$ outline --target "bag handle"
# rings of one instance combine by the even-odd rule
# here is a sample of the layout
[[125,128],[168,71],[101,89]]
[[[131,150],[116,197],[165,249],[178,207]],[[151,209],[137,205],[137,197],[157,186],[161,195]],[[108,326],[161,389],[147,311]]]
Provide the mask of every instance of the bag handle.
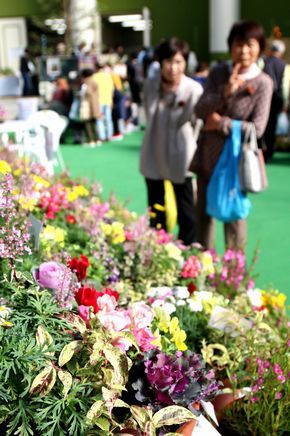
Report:
[[[247,147],[248,148],[253,149],[251,150],[256,151],[258,150],[258,146],[257,141],[256,132],[254,123],[250,122],[248,122],[246,128],[243,143],[243,148]],[[250,148],[249,146],[250,144]]]

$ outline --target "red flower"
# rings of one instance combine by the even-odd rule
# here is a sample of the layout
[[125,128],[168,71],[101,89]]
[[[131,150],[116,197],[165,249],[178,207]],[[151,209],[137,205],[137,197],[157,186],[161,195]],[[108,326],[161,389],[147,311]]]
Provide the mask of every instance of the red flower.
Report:
[[75,293],[75,298],[79,306],[84,306],[93,307],[94,311],[96,314],[99,310],[97,303],[97,299],[100,295],[99,296],[99,292],[97,292],[95,288],[86,287],[82,287]]
[[100,294],[105,295],[107,295],[115,297],[115,298],[117,302],[119,298],[119,294],[118,292],[113,290],[109,288],[105,288],[104,292],[100,292]]
[[190,282],[188,286],[188,290],[190,294],[192,294],[196,291],[197,287],[195,286],[193,282]]
[[84,255],[80,255],[80,260],[76,257],[72,258],[68,263],[69,266],[72,271],[75,272],[79,281],[80,282],[86,278],[87,268],[88,268],[90,264],[88,258]]
[[66,222],[72,224],[76,224],[76,218],[72,215],[66,215],[65,220],[66,218]]
[[98,305],[97,302],[98,298],[103,296],[104,295],[114,296],[117,302],[119,298],[119,295],[117,291],[112,290],[109,288],[105,288],[105,290],[100,292],[98,292],[95,288],[91,288],[86,286],[82,286],[77,292],[76,291],[75,298],[79,306],[82,306],[93,307],[94,312],[95,314],[100,310]]

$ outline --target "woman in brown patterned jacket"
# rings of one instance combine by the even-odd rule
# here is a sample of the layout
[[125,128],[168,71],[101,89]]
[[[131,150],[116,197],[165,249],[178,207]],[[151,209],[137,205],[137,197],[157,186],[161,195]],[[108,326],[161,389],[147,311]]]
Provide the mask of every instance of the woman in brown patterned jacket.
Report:
[[[225,142],[226,136],[230,134],[232,120],[242,120],[242,131],[246,128],[247,122],[253,122],[256,128],[257,138],[261,137],[265,129],[269,114],[273,84],[269,76],[259,70],[256,61],[265,47],[264,30],[258,23],[251,21],[242,21],[234,24],[229,34],[228,41],[232,62],[217,65],[211,72],[207,81],[204,92],[195,108],[197,117],[204,119],[204,126],[199,138],[198,147],[190,168],[197,174],[198,195],[197,206],[198,241],[207,249],[214,248],[214,219],[206,214],[206,195],[207,185],[213,170],[222,151]],[[226,247],[244,249],[246,241],[246,223],[244,219],[229,223],[225,223],[224,227]]]

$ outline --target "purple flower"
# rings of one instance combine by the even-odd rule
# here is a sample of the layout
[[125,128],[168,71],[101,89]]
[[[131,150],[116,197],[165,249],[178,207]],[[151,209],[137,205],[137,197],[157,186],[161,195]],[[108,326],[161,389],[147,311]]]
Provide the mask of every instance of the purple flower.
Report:
[[250,399],[250,401],[253,405],[254,403],[259,401],[259,398],[257,396],[252,396]]

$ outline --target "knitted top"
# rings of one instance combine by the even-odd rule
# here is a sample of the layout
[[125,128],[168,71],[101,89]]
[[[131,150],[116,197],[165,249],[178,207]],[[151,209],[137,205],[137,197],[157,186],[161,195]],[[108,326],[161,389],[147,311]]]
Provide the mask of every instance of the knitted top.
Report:
[[248,122],[253,122],[255,126],[257,137],[260,138],[263,134],[268,120],[273,89],[273,83],[271,78],[263,72],[259,73],[256,77],[246,80],[240,88],[232,95],[225,100],[224,93],[225,86],[228,82],[231,71],[231,66],[226,63],[213,68],[206,83],[204,92],[197,104],[195,109],[197,117],[205,120],[211,113],[215,112],[219,113],[222,117],[219,130],[211,131],[206,131],[202,130],[199,137],[197,150],[190,166],[192,171],[208,180],[223,149],[226,136],[229,135],[231,127],[231,120],[242,120],[242,131],[246,128]]

